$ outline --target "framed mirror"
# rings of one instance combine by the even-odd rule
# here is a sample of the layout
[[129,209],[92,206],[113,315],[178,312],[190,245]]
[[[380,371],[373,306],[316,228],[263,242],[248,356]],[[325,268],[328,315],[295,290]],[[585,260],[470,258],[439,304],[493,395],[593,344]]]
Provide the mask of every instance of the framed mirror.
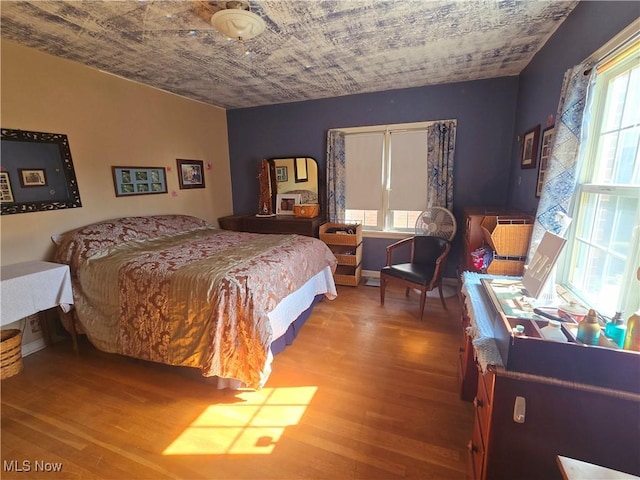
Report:
[[300,195],[300,204],[321,204],[319,185],[319,175],[317,163],[315,159],[311,157],[284,157],[282,158],[272,158],[268,160],[270,167],[270,180],[272,196],[275,211],[275,200],[278,195]]
[[67,135],[62,134],[35,132],[2,128],[0,137],[2,165],[0,173],[0,199],[2,215],[82,207]]

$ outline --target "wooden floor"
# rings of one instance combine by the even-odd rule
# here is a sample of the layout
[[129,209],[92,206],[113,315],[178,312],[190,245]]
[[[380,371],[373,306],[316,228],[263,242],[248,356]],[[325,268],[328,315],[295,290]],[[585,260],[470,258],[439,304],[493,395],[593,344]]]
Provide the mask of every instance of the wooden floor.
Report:
[[379,306],[379,289],[375,287],[339,287],[339,298],[319,303],[293,345],[275,357],[271,378],[260,392],[218,390],[191,372],[98,352],[86,342],[81,343],[81,356],[74,356],[69,342],[62,342],[24,358],[24,371],[1,382],[1,478],[146,479],[178,478],[183,479],[462,479],[466,477],[467,443],[472,436],[473,405],[459,400],[457,380],[460,310],[456,296],[447,299],[449,311],[444,311],[438,298],[428,299],[423,322],[418,320],[418,298],[414,293],[406,300],[402,290],[389,287],[384,307]]

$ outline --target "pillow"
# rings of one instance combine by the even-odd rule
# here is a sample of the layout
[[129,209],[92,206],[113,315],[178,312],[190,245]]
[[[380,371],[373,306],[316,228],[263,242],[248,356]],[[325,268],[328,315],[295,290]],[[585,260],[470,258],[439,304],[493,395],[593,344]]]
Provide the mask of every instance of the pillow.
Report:
[[155,216],[125,217],[95,223],[58,235],[52,235],[52,240],[57,246],[54,258],[55,262],[69,265],[75,270],[84,260],[99,252],[116,245],[133,240],[143,240],[208,226],[207,222],[199,218],[185,215],[157,215]]
[[62,234],[55,234],[51,236],[51,238],[52,242],[57,246],[59,246],[62,242],[63,238],[64,238]]
[[284,193],[291,194],[301,194],[300,203],[303,204],[313,204],[318,203],[318,196],[315,192],[308,190],[300,189],[302,190],[292,190]]

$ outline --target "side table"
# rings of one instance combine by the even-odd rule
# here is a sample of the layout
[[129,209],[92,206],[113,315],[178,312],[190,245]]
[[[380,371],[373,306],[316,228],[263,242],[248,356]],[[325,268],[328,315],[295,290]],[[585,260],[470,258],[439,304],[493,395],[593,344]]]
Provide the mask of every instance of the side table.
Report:
[[[0,325],[4,326],[26,317],[58,306],[68,312],[74,303],[70,278],[70,271],[67,265],[43,261],[30,261],[26,262],[2,266],[0,270],[0,299]],[[40,320],[46,344],[51,345],[51,336],[45,321],[41,315]]]

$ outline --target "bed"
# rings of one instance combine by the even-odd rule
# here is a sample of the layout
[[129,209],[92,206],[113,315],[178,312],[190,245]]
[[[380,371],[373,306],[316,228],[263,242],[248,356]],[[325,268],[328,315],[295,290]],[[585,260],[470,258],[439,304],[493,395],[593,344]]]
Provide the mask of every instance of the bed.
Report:
[[164,364],[198,368],[204,377],[218,377],[218,387],[262,387],[268,379],[275,341],[290,336],[298,317],[309,310],[318,297],[335,298],[336,292],[332,274],[337,262],[329,248],[319,239],[295,235],[269,235],[221,230],[196,217],[181,215],[158,215],[143,217],[126,217],[95,223],[52,237],[56,246],[54,261],[69,265],[74,295],[74,311],[62,321],[69,330],[69,322],[99,350]]

